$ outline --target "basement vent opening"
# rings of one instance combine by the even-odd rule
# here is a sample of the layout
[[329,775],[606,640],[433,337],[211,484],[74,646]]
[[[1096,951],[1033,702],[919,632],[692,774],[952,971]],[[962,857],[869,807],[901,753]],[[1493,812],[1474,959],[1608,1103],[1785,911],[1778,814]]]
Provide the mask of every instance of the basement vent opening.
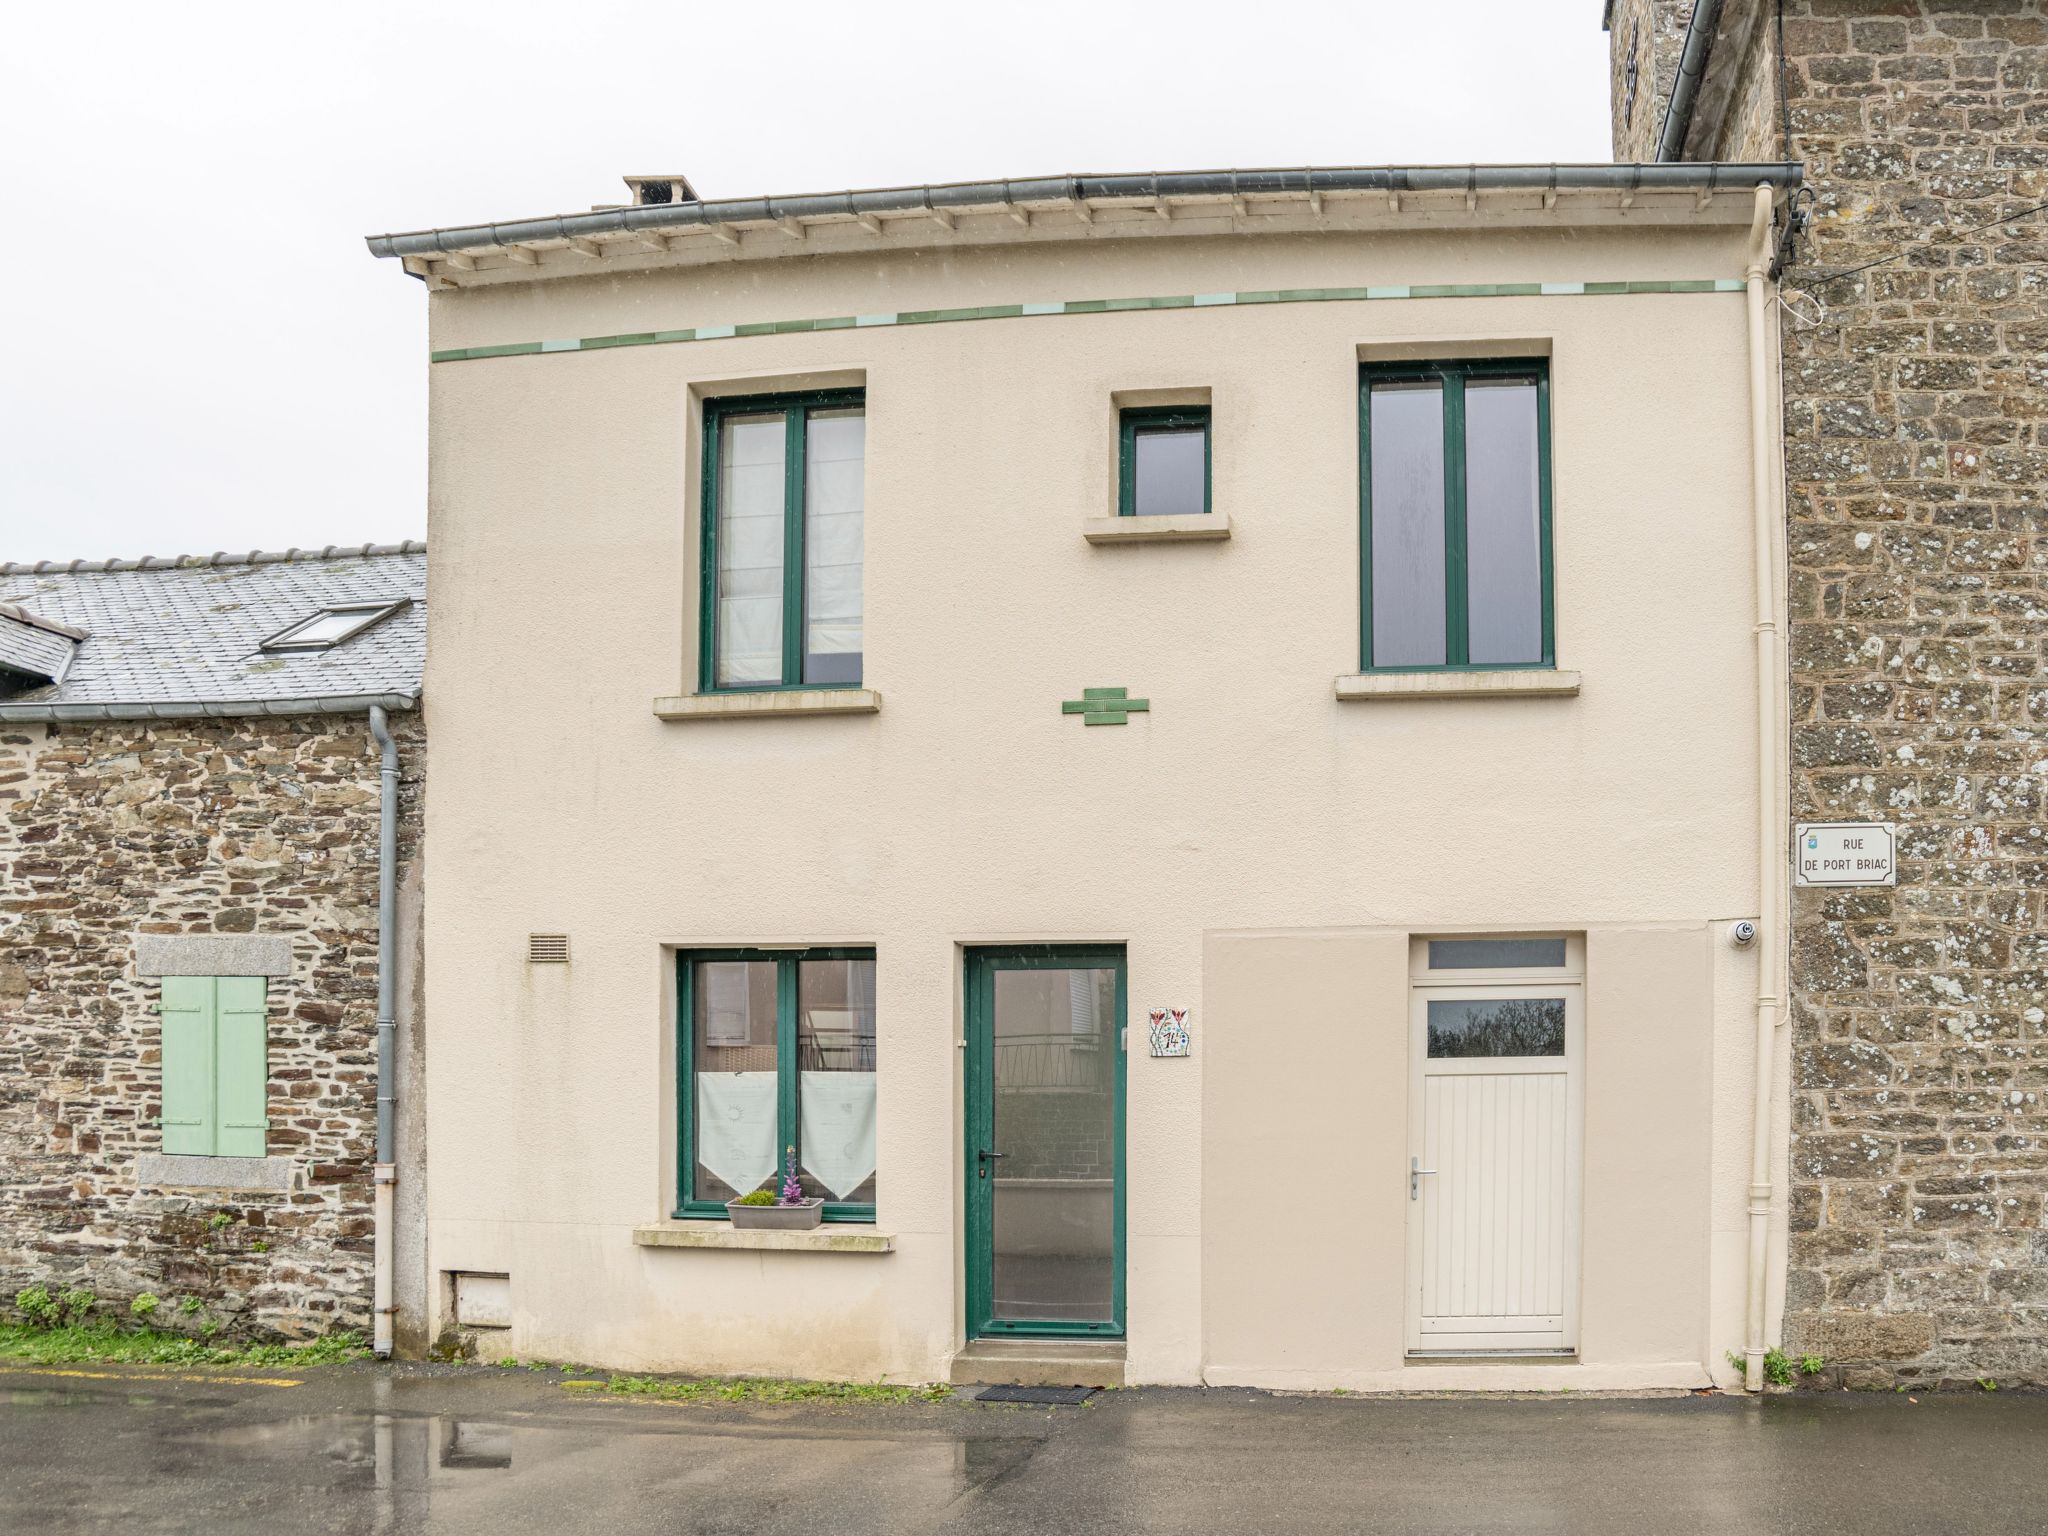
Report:
[[528,936],[528,964],[566,964],[569,959],[569,942],[567,934],[545,934],[535,933]]

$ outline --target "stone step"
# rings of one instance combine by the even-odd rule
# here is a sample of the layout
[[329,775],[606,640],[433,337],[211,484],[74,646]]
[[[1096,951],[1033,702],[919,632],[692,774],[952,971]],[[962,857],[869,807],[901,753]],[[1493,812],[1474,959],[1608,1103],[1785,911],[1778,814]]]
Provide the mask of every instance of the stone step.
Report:
[[1126,1348],[1123,1340],[1031,1338],[991,1339],[973,1339],[953,1359],[949,1378],[952,1385],[995,1385],[1120,1387],[1124,1384]]

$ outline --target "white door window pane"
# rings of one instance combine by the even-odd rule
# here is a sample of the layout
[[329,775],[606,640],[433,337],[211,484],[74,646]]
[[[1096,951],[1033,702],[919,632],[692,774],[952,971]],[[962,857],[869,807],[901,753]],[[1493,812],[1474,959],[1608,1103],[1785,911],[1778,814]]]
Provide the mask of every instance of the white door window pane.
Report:
[[865,414],[861,408],[815,411],[807,418],[805,456],[805,650],[802,681],[809,684],[853,684],[861,681],[863,640],[863,550]]
[[1537,387],[1534,379],[1472,379],[1467,382],[1465,403],[1466,507],[1469,660],[1476,664],[1536,663],[1542,660],[1539,473]]
[[1371,666],[1378,667],[1443,665],[1446,661],[1445,534],[1442,385],[1434,381],[1375,383],[1370,392],[1370,492]]
[[780,412],[728,418],[721,425],[718,492],[716,662],[714,675],[717,686],[747,686],[782,682],[783,567],[784,559],[785,422]]
[[1431,940],[1428,944],[1428,968],[1432,970],[1561,967],[1566,964],[1566,940],[1559,938],[1463,939]]
[[1565,1054],[1566,1004],[1562,998],[1513,998],[1496,1000],[1427,1000],[1427,1051],[1430,1058],[1560,1057]]
[[1138,516],[1200,514],[1206,512],[1206,427],[1136,428],[1133,437],[1133,513]]

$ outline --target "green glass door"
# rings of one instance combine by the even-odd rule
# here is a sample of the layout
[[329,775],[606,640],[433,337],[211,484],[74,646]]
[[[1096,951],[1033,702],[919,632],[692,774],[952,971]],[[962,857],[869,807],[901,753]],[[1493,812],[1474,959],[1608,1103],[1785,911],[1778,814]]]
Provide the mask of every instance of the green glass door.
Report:
[[969,951],[965,976],[968,1032],[966,1128],[968,1334],[1121,1335],[1124,1330],[1124,1228],[1125,966],[1122,946],[1031,946]]

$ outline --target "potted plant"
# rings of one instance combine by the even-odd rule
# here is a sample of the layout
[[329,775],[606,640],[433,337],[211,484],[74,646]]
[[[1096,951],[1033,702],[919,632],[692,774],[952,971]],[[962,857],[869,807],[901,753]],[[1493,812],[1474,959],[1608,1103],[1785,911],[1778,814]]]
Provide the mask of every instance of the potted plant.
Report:
[[822,1219],[822,1199],[804,1196],[797,1172],[795,1147],[786,1148],[785,1165],[778,1194],[761,1188],[726,1204],[729,1217],[735,1229],[805,1230],[817,1227]]

